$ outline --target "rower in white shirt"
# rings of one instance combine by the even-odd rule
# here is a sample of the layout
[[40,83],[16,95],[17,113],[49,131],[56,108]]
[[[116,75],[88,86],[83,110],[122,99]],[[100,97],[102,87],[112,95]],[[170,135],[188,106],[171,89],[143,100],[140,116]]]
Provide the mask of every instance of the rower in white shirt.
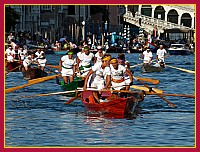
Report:
[[94,54],[89,51],[91,49],[87,46],[85,46],[84,49],[85,53],[83,53],[80,57],[79,59],[78,57],[78,62],[77,62],[79,70],[78,68],[78,70],[83,78],[84,77],[85,77],[91,68],[93,59],[94,58]]
[[94,59],[94,63],[100,62],[103,60],[101,60],[105,53],[105,51],[103,51],[101,46],[97,46],[97,51],[98,51],[95,55]]
[[42,71],[44,71],[44,68],[47,61],[45,55],[44,51],[40,50],[42,49],[37,49],[37,52],[35,53],[36,59],[37,64],[38,62],[38,68],[41,68]]
[[60,63],[59,64],[61,68],[62,66],[61,71],[61,73],[64,81],[66,85],[67,84],[69,83],[68,80],[71,82],[74,80],[75,69],[76,63],[76,59],[73,58],[73,51],[69,50],[71,51],[68,51],[67,55],[65,55],[60,59]]
[[[110,87],[111,76],[110,65],[110,60],[111,56],[109,55],[102,57],[102,61],[103,62],[94,64],[88,73],[85,79],[85,81],[83,89],[86,90],[86,88],[87,88],[90,76],[93,75],[93,78],[91,83],[91,87],[94,88],[98,89],[99,91],[103,89],[109,89]],[[95,91],[94,90],[93,95],[97,103],[100,103],[100,101],[99,97],[101,93],[102,92]]]

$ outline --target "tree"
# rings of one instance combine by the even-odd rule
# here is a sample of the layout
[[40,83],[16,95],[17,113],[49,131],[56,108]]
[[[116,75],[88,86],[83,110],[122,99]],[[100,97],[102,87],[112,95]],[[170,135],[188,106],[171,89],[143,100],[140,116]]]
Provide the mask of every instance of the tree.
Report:
[[17,24],[17,20],[21,19],[20,18],[20,17],[14,9],[13,10],[10,6],[6,6],[8,7],[5,7],[5,30],[6,32],[10,32],[11,29],[14,29],[16,24]]

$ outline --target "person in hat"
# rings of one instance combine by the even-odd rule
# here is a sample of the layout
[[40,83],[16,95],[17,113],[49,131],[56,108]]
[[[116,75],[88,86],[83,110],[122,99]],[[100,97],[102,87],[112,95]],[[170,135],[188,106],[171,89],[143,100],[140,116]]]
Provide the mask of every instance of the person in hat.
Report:
[[97,51],[98,51],[95,55],[94,59],[94,63],[98,63],[102,61],[103,60],[101,60],[105,53],[105,51],[103,51],[101,46],[97,46]]
[[143,63],[144,65],[148,65],[151,64],[153,56],[153,55],[149,47],[145,48],[147,49],[142,53],[141,59],[143,59]]
[[126,74],[128,75],[130,79],[130,84],[128,85],[132,85],[133,81],[133,77],[132,73],[128,70],[122,65],[118,64],[118,60],[116,58],[112,58],[110,61],[111,77],[111,84],[113,89],[116,90],[126,90],[125,75]]
[[14,62],[15,56],[15,52],[13,48],[11,48],[13,47],[9,45],[9,46],[6,50],[6,56],[7,62]]
[[[99,91],[103,89],[109,89],[110,87],[111,78],[110,63],[111,55],[108,54],[103,57],[102,58],[102,62],[98,64],[94,64],[86,76],[84,85],[83,89],[86,90],[86,89],[89,85],[88,83],[91,76],[91,75],[93,76],[91,84],[91,87],[94,88],[98,89]],[[94,90],[93,95],[97,103],[100,103],[100,96],[101,92],[95,91]]]
[[73,58],[73,54],[74,54],[72,50],[70,50],[62,57],[61,58],[59,64],[61,68],[58,70],[61,71],[62,77],[64,81],[65,84],[69,84],[68,83],[73,81],[74,79],[75,72],[76,62],[75,58]]
[[78,57],[77,64],[78,69],[77,71],[81,73],[79,74],[83,77],[85,77],[91,68],[92,62],[94,59],[94,54],[90,52],[90,50],[89,46],[85,46],[84,48],[84,52],[80,57],[79,59]]
[[35,54],[36,58],[36,62],[38,63],[38,68],[41,68],[42,71],[44,71],[44,68],[47,61],[45,55],[44,51],[42,51],[42,50],[38,48]]

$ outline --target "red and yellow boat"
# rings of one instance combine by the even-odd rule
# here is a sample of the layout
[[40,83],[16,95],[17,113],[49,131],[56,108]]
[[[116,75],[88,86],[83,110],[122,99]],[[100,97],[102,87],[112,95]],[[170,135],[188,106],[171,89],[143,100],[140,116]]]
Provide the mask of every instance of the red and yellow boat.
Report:
[[[137,92],[129,91],[128,96],[127,98],[123,97],[119,97],[118,95],[114,93],[114,94],[109,91],[102,92],[102,96],[105,100],[103,102],[97,103],[96,103],[92,93],[93,92],[88,90],[82,92],[82,102],[87,109],[88,111],[100,114],[107,117],[118,118],[124,118],[128,117],[132,115],[135,109],[139,102],[143,101],[144,97],[144,94],[141,92]],[[115,91],[114,89],[113,91]]]

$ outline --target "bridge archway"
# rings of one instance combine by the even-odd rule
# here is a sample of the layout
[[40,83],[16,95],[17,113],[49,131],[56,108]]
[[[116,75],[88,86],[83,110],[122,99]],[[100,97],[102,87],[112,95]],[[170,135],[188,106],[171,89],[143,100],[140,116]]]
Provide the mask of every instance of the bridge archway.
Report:
[[161,19],[161,20],[165,20],[165,10],[163,6],[157,6],[155,9],[154,14],[154,18]]
[[178,16],[179,16],[177,11],[174,9],[173,9],[169,11],[167,17],[167,21],[178,24]]
[[190,14],[188,13],[184,13],[183,15],[182,13],[181,20],[181,25],[189,27],[191,27],[192,23],[192,18]]
[[152,13],[152,6],[150,5],[142,5],[141,10],[141,14],[144,15],[151,17]]

